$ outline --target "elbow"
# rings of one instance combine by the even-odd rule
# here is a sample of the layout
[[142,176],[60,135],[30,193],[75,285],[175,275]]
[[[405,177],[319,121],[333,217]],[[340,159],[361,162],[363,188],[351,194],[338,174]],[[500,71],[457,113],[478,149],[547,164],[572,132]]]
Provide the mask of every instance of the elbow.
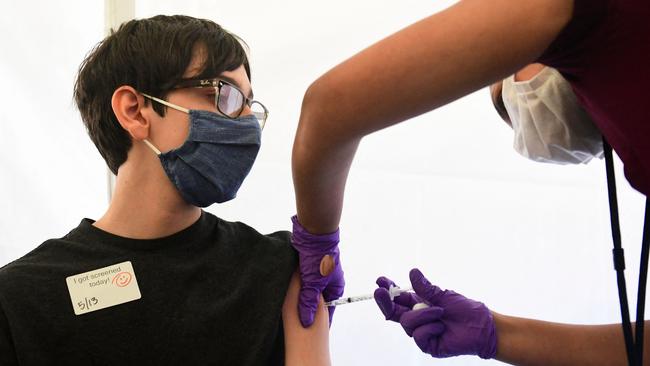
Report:
[[305,92],[303,96],[298,127],[298,137],[300,133],[322,127],[326,122],[326,116],[327,104],[329,104],[326,86],[324,84],[320,79],[315,80],[317,81],[312,82]]
[[319,79],[311,84],[307,89],[304,94],[301,107],[300,115],[293,146],[293,157],[294,161],[309,154],[309,152],[319,148],[321,144],[326,144],[329,129],[328,124],[332,122],[328,120],[329,97],[326,88]]
[[342,146],[354,141],[360,140],[361,136],[355,132],[353,117],[355,113],[350,113],[347,104],[349,104],[349,96],[344,95],[342,87],[332,78],[325,74],[311,84],[304,93],[297,130],[294,142],[294,151],[307,148],[311,150],[318,149],[325,150]]

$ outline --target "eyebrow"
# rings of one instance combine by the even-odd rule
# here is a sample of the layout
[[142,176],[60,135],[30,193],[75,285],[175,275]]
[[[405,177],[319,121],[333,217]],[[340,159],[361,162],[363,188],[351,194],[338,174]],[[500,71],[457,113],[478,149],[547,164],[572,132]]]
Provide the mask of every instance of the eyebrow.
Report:
[[[225,80],[239,88],[241,90],[243,90],[242,86],[237,82],[233,79],[229,77],[224,75],[221,75],[217,77]],[[248,94],[248,97],[249,99],[253,99],[254,95],[252,89],[252,87]]]

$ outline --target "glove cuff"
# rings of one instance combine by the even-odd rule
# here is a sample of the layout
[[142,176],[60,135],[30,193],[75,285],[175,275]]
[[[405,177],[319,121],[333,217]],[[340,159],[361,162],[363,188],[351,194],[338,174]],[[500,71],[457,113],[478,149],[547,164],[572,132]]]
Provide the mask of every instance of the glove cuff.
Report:
[[340,238],[339,233],[340,233],[339,229],[331,233],[319,235],[311,234],[300,224],[296,214],[291,218],[293,225],[292,245],[300,252],[304,250],[309,250],[312,254],[316,250],[320,253],[329,253],[333,251],[337,248]]
[[488,326],[486,330],[485,338],[487,341],[483,348],[478,354],[479,357],[485,359],[491,359],[495,357],[497,352],[497,334],[495,325],[492,314],[488,309],[489,314],[488,315]]

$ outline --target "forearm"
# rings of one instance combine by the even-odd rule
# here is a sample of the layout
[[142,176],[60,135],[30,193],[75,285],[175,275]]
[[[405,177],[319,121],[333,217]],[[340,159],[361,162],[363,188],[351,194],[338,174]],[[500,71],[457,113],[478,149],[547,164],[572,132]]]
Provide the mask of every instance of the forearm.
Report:
[[332,69],[312,84],[305,95],[293,151],[293,174],[299,220],[312,233],[323,233],[335,230],[339,223],[345,184],[350,166],[360,140],[363,136],[439,107],[514,72],[541,54],[569,20],[572,12],[572,2],[568,0],[524,0],[514,3],[508,0],[464,0],[444,11],[422,20],[388,37]]
[[[322,234],[334,232],[338,227],[342,209],[345,185],[350,167],[359,142],[357,138],[350,138],[346,141],[333,139],[323,128],[322,123],[326,117],[312,116],[313,107],[303,108],[293,148],[292,167],[298,217],[301,224],[306,230],[313,234]],[[308,92],[305,98],[305,103],[312,102]]]
[[[514,365],[627,365],[622,329],[620,324],[594,325],[577,325],[563,324],[506,316],[493,312],[498,338],[496,359]],[[650,347],[650,342],[647,341],[650,336],[650,332],[645,331],[644,351]],[[650,365],[650,357],[644,356],[644,365]],[[647,321],[645,329],[649,328]]]

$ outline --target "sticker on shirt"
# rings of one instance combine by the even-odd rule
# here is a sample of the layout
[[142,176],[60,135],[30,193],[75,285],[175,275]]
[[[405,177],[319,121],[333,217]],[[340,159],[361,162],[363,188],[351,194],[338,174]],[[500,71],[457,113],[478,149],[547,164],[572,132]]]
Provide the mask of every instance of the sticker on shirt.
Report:
[[140,299],[141,295],[132,265],[130,261],[120,263],[105,267],[91,271],[67,277],[66,281],[75,314],[80,315],[113,306]]

